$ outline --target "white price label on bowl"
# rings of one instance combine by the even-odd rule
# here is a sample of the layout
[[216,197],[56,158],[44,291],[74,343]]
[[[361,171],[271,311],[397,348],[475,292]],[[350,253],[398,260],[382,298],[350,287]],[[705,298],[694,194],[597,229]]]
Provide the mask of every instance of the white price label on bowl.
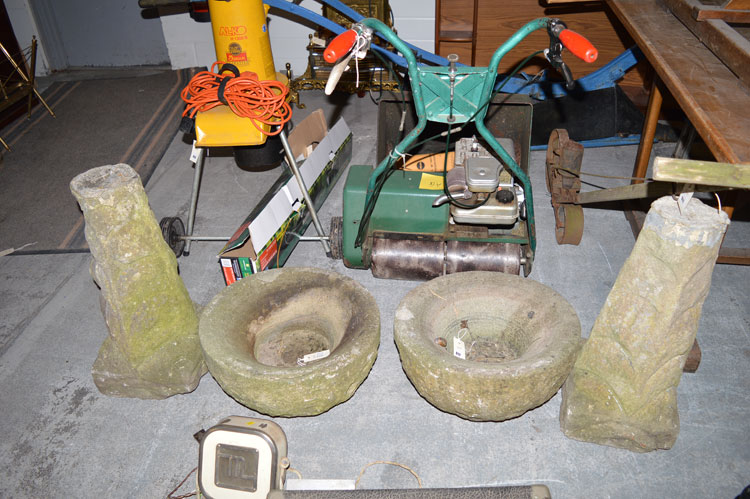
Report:
[[453,340],[453,354],[457,357],[465,360],[465,345],[463,341],[456,336]]
[[330,354],[330,349],[321,351],[305,355],[301,360],[306,363],[321,359],[328,357]]

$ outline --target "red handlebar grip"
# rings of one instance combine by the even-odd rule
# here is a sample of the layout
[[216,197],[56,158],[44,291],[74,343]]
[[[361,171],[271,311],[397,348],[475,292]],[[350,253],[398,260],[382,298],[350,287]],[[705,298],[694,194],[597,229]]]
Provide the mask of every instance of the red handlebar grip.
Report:
[[325,50],[324,53],[324,59],[329,63],[333,63],[335,62],[349,51],[353,47],[356,42],[357,34],[356,30],[350,29],[340,34],[333,39]]
[[565,29],[560,32],[559,38],[565,47],[569,49],[571,53],[588,63],[594,62],[598,56],[598,51],[589,40],[578,33],[569,29]]

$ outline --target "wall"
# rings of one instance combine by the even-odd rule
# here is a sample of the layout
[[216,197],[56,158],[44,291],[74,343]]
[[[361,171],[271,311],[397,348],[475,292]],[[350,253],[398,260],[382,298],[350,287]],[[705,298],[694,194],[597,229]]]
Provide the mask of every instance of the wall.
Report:
[[435,48],[434,43],[435,27],[434,29],[435,15],[435,0],[416,0],[402,1],[391,1],[391,7],[394,13],[395,25],[400,37],[410,43],[422,49],[433,52]]
[[[162,16],[162,25],[172,67],[176,69],[197,66],[209,66],[215,61],[215,57],[210,26],[206,23],[196,23],[186,13],[174,15]],[[315,30],[315,26],[304,20],[295,21],[285,12],[272,9],[269,14],[269,30],[276,69],[283,71],[287,62],[291,64],[294,76],[302,75],[307,67],[307,53],[308,36]],[[400,36],[405,40],[429,51],[434,51],[434,21],[435,7],[434,0],[414,0],[407,2],[391,0],[391,7],[394,13],[395,25]],[[321,14],[321,4],[313,0],[302,0],[298,5],[316,13]]]
[[[33,35],[39,39],[39,33],[27,0],[4,0],[6,9],[19,45],[23,48],[29,46]],[[47,75],[50,71],[46,53],[43,44],[39,43],[37,47],[37,53],[36,76],[42,76]]]
[[[214,62],[215,56],[210,24],[196,22],[186,13],[163,15],[159,18],[169,61],[174,69],[209,66]],[[286,62],[290,62],[295,75],[303,74],[307,66],[307,51],[308,35],[314,31],[314,26],[295,21],[289,18],[287,13],[272,10],[269,16],[269,27],[276,68],[280,70],[284,69]],[[434,0],[412,0],[408,2],[391,0],[391,7],[394,13],[395,24],[400,37],[419,47],[430,51],[434,50],[434,24],[435,7]],[[24,45],[30,42],[32,34],[39,38],[39,31],[32,15],[28,0],[4,0],[7,10],[20,44]],[[48,75],[50,68],[43,43],[40,43],[37,75]],[[302,0],[299,5],[317,13],[321,12],[321,4],[314,0]],[[139,19],[137,23],[150,23],[156,20]],[[125,0],[133,5],[137,7],[137,0]],[[126,24],[132,29],[133,22]]]
[[[31,0],[38,28],[55,45],[47,44],[48,59],[53,69],[65,69],[69,67],[117,67],[170,64],[159,18],[146,18],[135,0],[67,0],[63,2],[56,0]],[[54,47],[55,58],[51,52]]]
[[215,54],[210,23],[200,23],[193,20],[188,13],[171,14],[163,12],[160,18],[165,41],[172,69],[180,69],[184,68],[210,66],[215,60]]

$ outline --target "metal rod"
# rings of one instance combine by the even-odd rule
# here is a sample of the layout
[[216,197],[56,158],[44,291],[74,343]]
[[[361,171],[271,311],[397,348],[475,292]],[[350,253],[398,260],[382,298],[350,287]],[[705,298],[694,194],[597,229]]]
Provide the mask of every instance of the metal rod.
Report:
[[[30,65],[26,66],[28,67],[30,80],[29,83],[33,89],[35,86],[35,72],[36,56],[37,42],[35,36],[32,37],[31,52],[31,60]],[[29,92],[27,102],[27,113],[29,119],[32,111],[33,101],[34,92]],[[25,62],[25,56],[24,59],[24,64]]]
[[319,241],[323,240],[328,241],[330,240],[330,237],[326,236],[322,237],[318,236],[296,236],[299,242],[300,241]]
[[575,203],[579,205],[585,204],[627,200],[640,199],[655,198],[667,195],[674,195],[686,192],[710,192],[722,189],[710,186],[665,182],[651,182],[647,183],[633,184],[623,186],[599,190],[578,193]]
[[184,235],[186,236],[179,236],[178,239],[186,241],[229,241],[231,237],[223,236],[190,236]]
[[299,171],[297,164],[290,146],[285,132],[281,131],[279,135],[286,155],[288,164],[292,171],[296,179],[305,201],[308,210],[309,210],[312,220],[314,226],[322,244],[326,254],[330,254],[330,247],[326,235],[320,222],[314,205],[306,187],[303,179]]
[[680,159],[688,159],[690,151],[697,133],[695,127],[691,124],[689,120],[686,120],[682,131],[678,140],[674,151],[672,157]]
[[455,87],[456,73],[456,63],[458,60],[458,54],[448,54],[449,68],[450,90],[450,112],[448,122],[452,122],[456,120],[453,114],[454,92]]
[[21,69],[16,63],[6,49],[1,43],[0,45],[0,49],[6,57],[16,71],[25,82],[30,84],[33,92],[37,97],[47,110],[51,116],[55,116],[54,112],[51,109],[41,95],[36,89]]
[[190,238],[193,233],[197,203],[198,194],[201,178],[205,154],[205,148],[197,148],[197,156],[194,164],[195,168],[191,198],[190,206],[186,231],[186,236],[188,236],[184,250],[184,254],[189,254],[191,242]]

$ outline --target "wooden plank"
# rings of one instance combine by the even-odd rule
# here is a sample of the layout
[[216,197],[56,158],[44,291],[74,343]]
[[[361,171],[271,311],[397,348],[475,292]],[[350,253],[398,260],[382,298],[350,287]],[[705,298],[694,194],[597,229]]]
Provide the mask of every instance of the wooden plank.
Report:
[[646,213],[639,208],[635,201],[628,201],[624,204],[626,208],[625,212],[625,216],[631,228],[634,238],[637,238],[645,222]]
[[734,164],[661,157],[656,157],[653,166],[655,180],[670,182],[680,182],[716,186],[740,188],[750,188],[750,164]]
[[696,0],[664,0],[666,4],[674,15],[746,84],[750,85],[750,42],[724,21],[717,19],[702,21],[696,21],[693,17],[693,12],[703,6]]
[[683,24],[662,5],[656,2],[644,2],[637,0],[607,0],[608,4],[633,36],[661,79],[666,85],[718,161],[733,163],[750,162],[750,114],[738,110],[750,109],[750,91],[710,50],[691,34]]
[[716,263],[742,265],[750,265],[750,248],[725,248],[721,247],[719,253]]
[[692,17],[697,21],[703,21],[711,19],[717,19],[725,21],[727,23],[746,23],[750,22],[750,10],[733,10],[720,8],[720,7],[697,6],[692,8]]
[[723,8],[728,9],[750,9],[750,0],[728,0],[723,6]]

